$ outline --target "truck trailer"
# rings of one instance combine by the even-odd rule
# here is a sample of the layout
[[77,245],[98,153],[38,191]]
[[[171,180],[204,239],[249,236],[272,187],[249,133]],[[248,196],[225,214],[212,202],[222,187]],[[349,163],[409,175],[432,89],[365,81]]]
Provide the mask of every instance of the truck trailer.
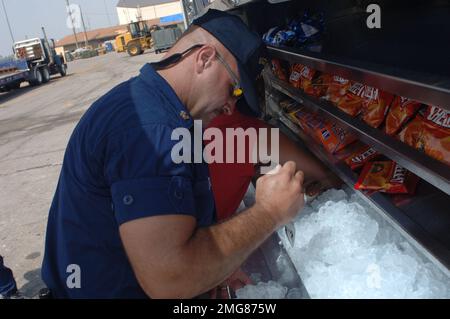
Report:
[[7,91],[20,88],[22,82],[27,82],[32,86],[37,86],[49,82],[52,75],[59,74],[63,77],[67,74],[67,65],[63,56],[56,53],[55,48],[54,41],[50,43],[46,38],[34,38],[16,42],[13,47],[14,57],[0,60],[0,91]]

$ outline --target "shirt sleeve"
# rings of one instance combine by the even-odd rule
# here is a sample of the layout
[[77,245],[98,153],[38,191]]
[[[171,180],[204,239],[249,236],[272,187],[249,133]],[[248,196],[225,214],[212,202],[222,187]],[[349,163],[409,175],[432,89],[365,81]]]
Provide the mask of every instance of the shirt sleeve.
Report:
[[114,213],[117,221],[120,225],[129,221],[141,218],[159,215],[172,214],[195,215],[195,207],[192,184],[192,169],[188,163],[176,164],[171,159],[172,148],[178,141],[171,141],[172,128],[162,125],[152,124],[134,128],[116,134],[110,138],[105,155],[105,176],[110,186]]

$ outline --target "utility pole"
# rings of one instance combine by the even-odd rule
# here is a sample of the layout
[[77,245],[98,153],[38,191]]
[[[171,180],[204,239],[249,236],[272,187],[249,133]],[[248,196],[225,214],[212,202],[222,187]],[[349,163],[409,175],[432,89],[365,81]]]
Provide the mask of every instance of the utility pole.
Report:
[[15,41],[11,27],[8,16],[5,5],[4,0],[2,0],[2,4],[4,12],[6,19],[7,24],[9,29],[10,35],[13,43],[15,43]]
[[42,31],[44,36],[44,38],[49,50],[51,51],[49,53],[48,51],[49,57],[49,61],[50,59],[51,64],[54,64],[54,60],[52,50],[53,49],[55,48],[52,48],[48,40],[48,38],[44,27],[42,27]]
[[105,11],[107,16],[108,22],[108,26],[112,26],[110,17],[107,6],[106,0],[104,0]]
[[81,19],[82,23],[84,32],[85,43],[86,49],[89,45],[88,38],[85,25],[84,20],[84,19],[83,15],[82,10],[80,5],[80,9]]
[[74,20],[72,13],[72,10],[70,8],[69,0],[66,0],[67,9],[70,15],[71,22],[76,44],[76,48],[79,49],[79,45],[75,27]]

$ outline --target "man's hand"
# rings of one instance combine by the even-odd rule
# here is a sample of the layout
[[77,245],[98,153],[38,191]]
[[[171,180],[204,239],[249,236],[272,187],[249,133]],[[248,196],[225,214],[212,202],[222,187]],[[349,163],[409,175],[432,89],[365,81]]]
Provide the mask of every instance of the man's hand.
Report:
[[293,162],[288,162],[283,166],[279,165],[270,173],[258,179],[256,189],[256,201],[255,206],[261,211],[265,213],[280,227],[285,225],[291,221],[304,206],[304,199],[303,188],[304,176],[302,171],[296,171],[296,164]]

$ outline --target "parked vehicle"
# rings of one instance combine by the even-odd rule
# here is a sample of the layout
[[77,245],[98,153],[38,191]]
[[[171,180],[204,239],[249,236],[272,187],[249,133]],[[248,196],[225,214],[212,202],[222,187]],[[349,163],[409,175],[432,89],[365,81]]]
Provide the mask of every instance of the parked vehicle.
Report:
[[37,86],[49,82],[52,75],[59,74],[66,77],[67,69],[67,65],[64,56],[56,54],[54,41],[49,42],[46,38],[35,38],[16,42],[13,47],[14,51],[14,57],[0,61],[0,91],[7,91],[20,88],[22,82],[27,82],[32,86]]

